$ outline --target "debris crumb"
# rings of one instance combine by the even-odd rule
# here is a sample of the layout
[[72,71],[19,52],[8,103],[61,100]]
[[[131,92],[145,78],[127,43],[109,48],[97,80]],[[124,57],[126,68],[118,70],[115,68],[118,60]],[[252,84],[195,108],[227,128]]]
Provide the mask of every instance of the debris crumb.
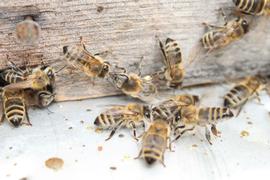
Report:
[[103,150],[103,147],[102,146],[98,146],[98,150],[99,152]]
[[113,166],[111,166],[110,169],[113,170],[117,170],[117,167]]
[[53,158],[50,158],[47,160],[45,162],[46,167],[52,169],[56,171],[62,168],[62,167],[64,163],[64,162],[61,158],[55,157],[51,157]]
[[118,136],[119,138],[123,138],[124,136],[124,134],[119,134]]
[[104,7],[102,6],[97,6],[97,12],[100,13],[104,10]]
[[250,121],[248,121],[247,124],[251,125],[254,124]]
[[12,150],[13,149],[12,145],[10,148],[9,146],[9,150]]
[[93,110],[91,109],[86,109],[87,112],[91,112]]
[[22,177],[24,178],[20,178],[19,180],[27,180],[27,177]]
[[82,147],[86,147],[87,146],[83,144]]
[[193,144],[193,145],[191,146],[195,148],[199,146],[197,144]]
[[68,129],[70,130],[74,128],[70,127]]
[[84,121],[82,120],[79,122],[82,124],[84,124]]
[[241,138],[242,137],[244,137],[249,136],[249,132],[244,130],[240,133]]
[[131,156],[128,155],[124,155],[123,160],[127,160],[131,159]]

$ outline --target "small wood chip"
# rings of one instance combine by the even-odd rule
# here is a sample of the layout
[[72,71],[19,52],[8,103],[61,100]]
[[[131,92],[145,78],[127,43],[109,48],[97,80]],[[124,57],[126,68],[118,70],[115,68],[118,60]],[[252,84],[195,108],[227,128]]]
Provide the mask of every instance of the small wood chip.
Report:
[[113,166],[111,166],[110,169],[113,170],[117,170],[117,167]]
[[103,147],[102,146],[98,146],[98,150],[99,152],[103,150]]
[[240,137],[244,137],[249,136],[249,132],[244,130],[240,133]]
[[51,157],[53,158],[50,158],[47,160],[45,162],[46,167],[52,169],[56,171],[62,168],[62,167],[64,163],[64,162],[61,158],[55,157]]
[[102,6],[97,6],[97,12],[100,13],[104,10],[104,7]]
[[103,130],[100,128],[96,128],[95,131],[97,133],[102,133]]

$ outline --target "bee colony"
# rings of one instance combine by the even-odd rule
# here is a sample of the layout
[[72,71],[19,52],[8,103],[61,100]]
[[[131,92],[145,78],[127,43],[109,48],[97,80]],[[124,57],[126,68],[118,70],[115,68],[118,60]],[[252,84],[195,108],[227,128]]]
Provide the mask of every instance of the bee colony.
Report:
[[[113,170],[117,179],[126,178],[134,169],[135,175],[133,179],[182,177],[186,179],[231,179],[250,177],[267,172],[261,169],[246,176],[242,175],[246,166],[238,163],[248,163],[248,168],[255,168],[256,161],[266,160],[265,167],[269,167],[269,132],[268,126],[270,102],[269,103],[270,70],[270,2],[266,0],[228,0],[203,2],[199,1],[165,1],[151,2],[142,0],[88,2],[79,0],[65,1],[61,3],[50,0],[42,2],[22,2],[18,0],[4,1],[0,5],[0,59],[0,73],[2,122],[0,135],[5,142],[0,146],[3,150],[0,159],[8,165],[2,167],[1,179],[45,179],[74,178],[82,174],[82,179],[91,178],[110,177]],[[34,174],[32,168],[36,168],[40,175]],[[242,154],[250,154],[255,160]],[[251,135],[245,128],[251,129]],[[90,168],[93,174],[87,174]],[[238,141],[239,133],[242,141]],[[51,169],[58,172],[52,174]]]

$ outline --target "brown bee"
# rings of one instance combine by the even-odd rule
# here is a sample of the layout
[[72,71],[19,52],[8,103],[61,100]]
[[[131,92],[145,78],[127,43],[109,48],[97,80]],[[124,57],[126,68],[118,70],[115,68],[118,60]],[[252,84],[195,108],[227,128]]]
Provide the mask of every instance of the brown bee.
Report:
[[138,98],[144,101],[150,101],[155,97],[157,92],[157,88],[155,84],[153,84],[152,79],[152,77],[148,75],[143,77],[140,77],[139,75],[132,73],[127,74],[126,72],[120,72],[122,73],[116,72],[110,72],[109,75],[109,79],[112,83],[115,86],[119,89],[124,93],[132,97]]
[[167,39],[164,46],[161,41],[159,42],[162,53],[163,53],[165,66],[166,66],[164,70],[164,76],[166,80],[169,87],[173,87],[175,88],[181,86],[184,78],[185,72],[182,60],[182,55],[180,47],[176,41],[172,39],[168,38]]
[[237,116],[239,114],[244,104],[250,99],[255,96],[259,99],[259,92],[266,87],[266,83],[265,79],[259,76],[251,76],[253,77],[248,77],[237,85],[232,88],[224,97],[224,105],[225,107],[234,108],[239,108],[239,109]]
[[38,23],[33,20],[35,19],[31,16],[26,16],[24,21],[21,22],[16,25],[16,32],[17,38],[21,43],[26,44],[33,44],[37,42],[39,38],[41,33],[41,29]]
[[50,70],[47,72],[39,66],[39,67],[33,69],[32,73],[27,76],[26,80],[17,82],[15,83],[9,84],[2,89],[8,90],[17,89],[25,89],[30,88],[34,90],[41,90],[45,88],[47,86],[51,84],[50,76],[52,71]]
[[176,119],[177,125],[174,125],[174,135],[176,136],[175,140],[179,139],[182,135],[188,131],[194,130],[196,126],[200,126],[205,127],[205,134],[206,138],[211,145],[211,140],[210,132],[208,129],[207,125],[210,125],[212,133],[216,136],[218,135],[218,132],[216,128],[216,124],[222,120],[225,120],[233,117],[234,115],[232,111],[228,108],[218,107],[209,107],[199,108],[193,105],[188,105],[190,106],[183,106],[180,110],[176,115]]
[[67,62],[72,66],[77,69],[83,72],[88,76],[92,78],[98,77],[100,78],[104,78],[108,73],[110,68],[110,64],[102,59],[96,55],[92,55],[91,53],[86,50],[85,46],[81,39],[81,43],[77,45],[73,46],[64,46],[63,49],[64,57]]
[[233,0],[233,2],[238,10],[244,13],[258,16],[263,15],[270,15],[270,1],[268,0]]
[[117,130],[123,127],[130,128],[133,130],[133,135],[136,140],[137,140],[136,133],[136,128],[141,126],[145,127],[145,121],[146,119],[150,119],[151,112],[149,107],[144,105],[132,103],[131,103],[127,105],[121,105],[115,106],[109,109],[102,113],[95,119],[94,123],[98,128],[107,129],[112,129],[112,130],[109,136],[106,140],[108,140],[114,135]]
[[[181,107],[185,106],[194,105],[198,104],[199,100],[199,98],[197,95],[185,94],[181,94],[183,95],[179,95],[169,98],[169,99],[162,102],[152,108],[152,113],[153,119],[162,118],[162,119],[166,119],[170,121],[174,124],[174,120],[175,116],[179,111]],[[172,117],[173,119],[173,120],[171,119]]]
[[227,19],[222,10],[221,10],[225,23],[223,26],[219,26],[211,25],[206,23],[202,23],[209,29],[209,31],[205,33],[201,39],[199,44],[198,44],[192,49],[188,59],[189,64],[196,60],[196,59],[200,59],[203,57],[200,55],[205,55],[215,50],[223,48],[236,41],[244,37],[245,34],[248,33],[249,29],[249,25],[248,21],[243,18],[238,17],[229,21]]
[[31,124],[29,120],[27,108],[25,101],[24,91],[20,89],[16,89],[8,90],[3,89],[2,92],[3,109],[2,112],[3,112],[1,120],[2,123],[6,118],[14,127],[17,127],[22,124],[31,125]]
[[142,139],[142,147],[139,154],[137,158],[143,158],[147,163],[147,164],[151,165],[157,161],[161,162],[165,167],[164,160],[164,154],[170,142],[170,126],[167,121],[166,121],[159,119],[155,119],[151,124],[148,130],[143,134]]

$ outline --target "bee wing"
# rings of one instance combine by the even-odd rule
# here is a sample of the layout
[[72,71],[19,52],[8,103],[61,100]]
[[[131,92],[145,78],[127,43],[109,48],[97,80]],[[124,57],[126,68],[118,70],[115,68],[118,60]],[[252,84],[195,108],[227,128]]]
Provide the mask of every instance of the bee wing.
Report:
[[17,82],[18,83],[13,83],[8,85],[3,88],[5,90],[9,90],[24,89],[31,88],[33,86],[33,82],[30,78],[29,80]]
[[110,114],[110,115],[115,117],[115,116],[130,115],[137,115],[137,112],[130,110],[124,109],[126,108],[120,108],[114,107],[110,109],[105,112],[105,114]]

